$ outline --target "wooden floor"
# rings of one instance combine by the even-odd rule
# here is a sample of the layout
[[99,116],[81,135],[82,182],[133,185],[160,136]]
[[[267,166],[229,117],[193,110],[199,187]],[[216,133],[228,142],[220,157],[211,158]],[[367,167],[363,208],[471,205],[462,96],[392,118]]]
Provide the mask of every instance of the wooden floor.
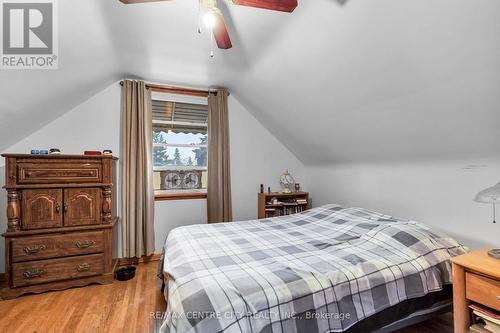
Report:
[[[0,332],[35,332],[40,333],[51,332],[139,332],[149,333],[158,331],[161,320],[153,319],[152,314],[156,312],[162,313],[165,309],[165,302],[163,296],[159,290],[159,281],[156,277],[157,261],[139,265],[134,279],[126,282],[115,281],[113,285],[96,285],[56,292],[49,292],[44,294],[23,296],[14,300],[0,301]],[[445,315],[402,330],[397,333],[453,333],[451,315]]]
[[0,301],[0,332],[35,332],[39,333],[52,332],[152,332],[156,331],[160,324],[160,320],[152,320],[151,312],[158,311],[163,312],[165,308],[165,302],[160,290],[159,281],[156,277],[157,269],[157,261],[146,264],[141,264],[134,279],[124,282],[116,281],[110,285],[94,285],[57,292],[49,292],[37,295],[26,295],[13,300]]

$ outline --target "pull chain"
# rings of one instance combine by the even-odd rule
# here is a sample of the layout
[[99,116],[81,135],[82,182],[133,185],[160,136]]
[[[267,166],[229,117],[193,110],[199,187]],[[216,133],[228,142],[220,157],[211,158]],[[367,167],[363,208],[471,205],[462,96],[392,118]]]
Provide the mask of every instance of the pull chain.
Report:
[[[210,57],[214,58],[215,55],[214,50],[215,38],[213,30],[214,28],[214,17],[209,17],[206,15],[215,15],[210,12],[211,8],[216,8],[216,1],[211,6],[210,8],[210,4],[204,6],[202,2],[203,0],[199,0],[198,3],[199,8],[198,9],[198,28],[197,30],[199,34],[202,34],[202,25],[204,22],[208,29],[210,34],[209,38],[211,39],[210,44],[211,44]],[[203,7],[206,7],[204,12]]]
[[210,57],[213,58],[214,58],[214,51],[215,37],[213,32],[213,28],[209,29],[212,31],[210,31],[211,39],[211,46]]
[[202,8],[201,1],[203,0],[199,0],[199,4],[198,19],[198,33],[201,34],[202,32],[202,27],[201,29],[202,21]]
[[496,223],[496,204],[494,203],[492,204],[493,208],[493,223]]

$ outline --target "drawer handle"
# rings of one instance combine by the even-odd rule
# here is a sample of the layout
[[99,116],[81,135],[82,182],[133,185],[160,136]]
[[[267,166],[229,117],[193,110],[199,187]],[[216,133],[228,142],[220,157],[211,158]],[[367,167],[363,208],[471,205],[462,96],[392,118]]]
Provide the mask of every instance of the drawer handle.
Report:
[[91,267],[88,263],[83,263],[85,264],[78,264],[76,267],[77,271],[80,272],[89,271]]
[[55,210],[56,214],[59,214],[60,212],[60,205],[58,204],[55,205]]
[[32,176],[32,172],[28,171],[26,171],[25,174],[25,176],[29,178],[30,177]]
[[45,270],[36,268],[36,269],[31,270],[27,271],[24,272],[23,275],[25,278],[30,279],[38,277],[40,277],[47,272]]
[[44,245],[36,245],[32,247],[24,247],[23,250],[25,253],[30,254],[35,254],[46,249],[46,246]]
[[96,243],[95,241],[91,240],[87,240],[82,242],[78,241],[75,244],[76,246],[81,249],[88,248]]

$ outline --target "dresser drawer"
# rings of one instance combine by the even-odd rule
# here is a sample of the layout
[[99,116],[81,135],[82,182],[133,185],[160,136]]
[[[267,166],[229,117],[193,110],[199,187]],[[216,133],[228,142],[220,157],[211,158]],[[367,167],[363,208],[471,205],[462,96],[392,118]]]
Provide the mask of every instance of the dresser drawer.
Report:
[[43,283],[103,274],[104,272],[104,254],[95,254],[93,255],[88,255],[73,257],[16,263],[12,264],[12,287],[18,287]]
[[500,281],[492,279],[471,273],[466,273],[466,298],[470,300],[474,301],[492,308],[496,310],[500,311]]
[[70,160],[62,162],[58,161],[46,161],[40,162],[35,160],[25,161],[19,161],[17,164],[18,180],[18,184],[47,183],[98,183],[102,181],[102,163],[98,160]]
[[93,231],[89,232],[62,234],[43,236],[34,236],[23,238],[14,238],[11,242],[11,254],[12,262],[18,262],[69,256],[94,253],[99,253],[104,251],[104,231]]

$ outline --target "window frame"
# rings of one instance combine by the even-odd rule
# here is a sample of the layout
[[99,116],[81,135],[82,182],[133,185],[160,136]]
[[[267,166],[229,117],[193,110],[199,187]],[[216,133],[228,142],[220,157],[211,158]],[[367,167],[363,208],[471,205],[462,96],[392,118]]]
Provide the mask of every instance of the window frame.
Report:
[[207,193],[205,192],[189,192],[185,191],[187,192],[169,193],[156,193],[155,191],[155,201],[160,201],[181,200],[187,200],[202,199],[206,199],[207,197]]
[[[159,100],[183,103],[199,104],[204,105],[208,105],[208,92],[197,90],[184,89],[180,88],[160,87],[151,87],[151,100]],[[184,200],[205,199],[207,198],[207,191],[184,191],[172,193],[160,193],[155,190],[154,197],[156,201]],[[161,120],[157,123],[164,123],[166,122]],[[207,130],[207,136],[208,134],[208,124],[206,124]],[[208,157],[207,159],[207,173],[208,171]],[[155,172],[155,168],[153,165],[153,172]],[[152,124],[156,123],[153,119]],[[197,145],[191,146],[196,148]],[[206,145],[198,145],[202,147]],[[201,127],[202,124],[197,124]],[[177,145],[173,144],[170,147]],[[208,142],[207,144],[207,151],[208,149]]]

